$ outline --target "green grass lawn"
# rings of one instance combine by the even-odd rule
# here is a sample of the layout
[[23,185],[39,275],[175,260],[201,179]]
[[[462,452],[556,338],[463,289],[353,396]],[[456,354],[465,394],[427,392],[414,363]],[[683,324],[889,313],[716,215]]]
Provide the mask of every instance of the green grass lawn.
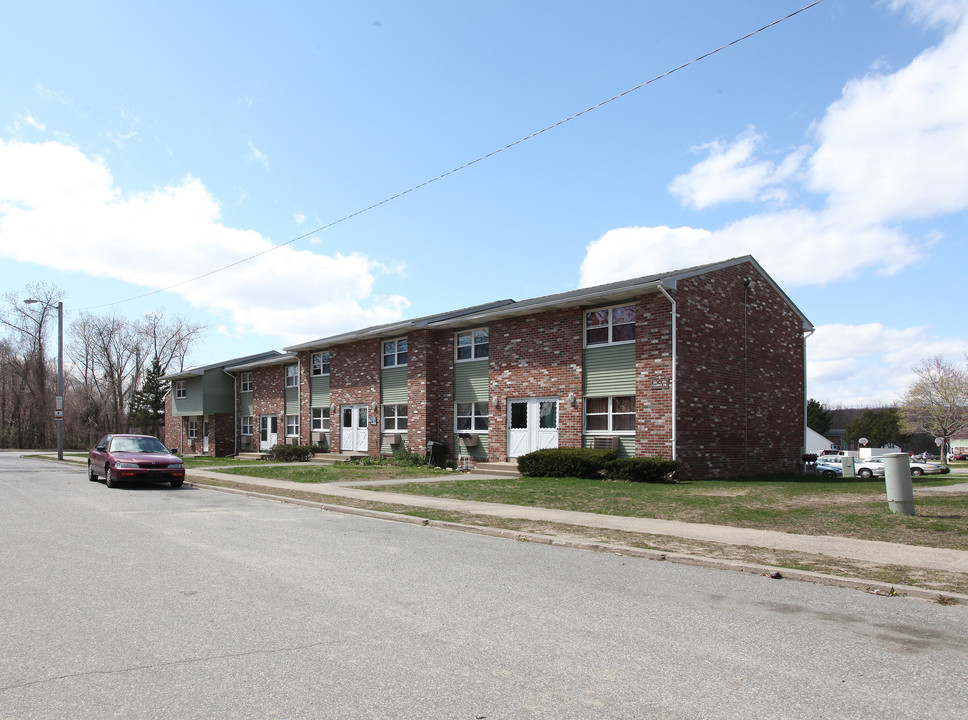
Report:
[[[343,481],[387,480],[387,479],[429,477],[447,475],[454,476],[453,471],[425,467],[371,466],[342,463],[327,465],[312,463],[301,463],[297,465],[282,465],[271,462],[261,462],[254,465],[250,463],[238,468],[221,469],[217,472],[263,478],[271,478],[303,483],[325,483]],[[190,468],[195,467],[186,462],[186,466]],[[204,470],[205,466],[196,466]]]
[[[554,479],[514,478],[470,479],[444,483],[415,483],[385,488],[393,492],[638,517],[644,517],[764,529],[815,535],[830,535],[968,550],[968,495],[915,496],[916,516],[902,516],[889,512],[883,480],[827,480],[793,476],[759,480],[694,481],[672,484],[616,483],[572,478]],[[956,483],[956,479],[916,481],[915,488]],[[378,493],[381,487],[366,488]]]

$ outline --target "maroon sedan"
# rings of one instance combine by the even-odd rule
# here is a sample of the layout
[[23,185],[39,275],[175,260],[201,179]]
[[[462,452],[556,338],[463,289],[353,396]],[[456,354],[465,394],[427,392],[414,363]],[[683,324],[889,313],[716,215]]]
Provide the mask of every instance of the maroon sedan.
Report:
[[102,475],[108,487],[116,487],[119,480],[157,480],[168,481],[173,488],[182,487],[185,475],[185,467],[182,460],[171,453],[156,437],[143,435],[119,434],[107,435],[98,442],[95,448],[89,451],[88,466],[89,479],[94,482]]

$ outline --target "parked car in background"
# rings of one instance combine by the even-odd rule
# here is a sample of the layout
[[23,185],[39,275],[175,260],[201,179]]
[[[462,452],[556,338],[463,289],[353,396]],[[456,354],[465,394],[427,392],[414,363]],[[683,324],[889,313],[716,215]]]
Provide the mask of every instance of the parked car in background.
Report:
[[968,454],[963,453],[960,453],[952,455],[951,459],[955,461],[963,461],[968,460]]
[[934,474],[945,474],[950,473],[950,468],[944,465],[926,462],[920,462],[912,460],[910,466],[911,475],[915,477],[923,475]]
[[185,467],[182,459],[170,452],[158,438],[152,436],[127,434],[109,434],[100,440],[95,447],[89,451],[88,464],[89,480],[96,481],[100,477],[104,477],[107,487],[114,488],[119,480],[149,480],[168,481],[173,488],[182,487],[185,475]]
[[843,469],[840,463],[827,462],[827,458],[820,457],[815,464],[815,474],[825,477],[843,476]]
[[[883,476],[885,472],[883,465],[878,459],[864,460],[854,457],[854,472],[856,476],[865,479],[875,476]],[[841,455],[823,455],[817,458],[817,465],[823,464],[826,466],[837,466],[841,471],[838,475],[843,475],[843,463],[847,456]]]

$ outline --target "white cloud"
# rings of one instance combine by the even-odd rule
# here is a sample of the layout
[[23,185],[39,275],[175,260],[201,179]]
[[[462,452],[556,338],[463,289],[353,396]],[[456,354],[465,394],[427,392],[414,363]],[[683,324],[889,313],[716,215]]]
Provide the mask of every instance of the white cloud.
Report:
[[[783,285],[831,283],[855,277],[863,271],[890,275],[917,260],[924,248],[940,239],[935,230],[914,238],[898,223],[965,211],[968,206],[968,43],[965,2],[895,0],[894,7],[907,9],[924,22],[949,23],[958,22],[936,47],[926,50],[905,67],[892,74],[874,74],[849,82],[815,128],[816,147],[798,149],[777,165],[755,157],[765,138],[750,128],[730,143],[717,141],[705,146],[710,155],[673,180],[670,189],[685,205],[702,208],[737,200],[766,202],[773,207],[716,230],[697,228],[638,227],[613,229],[587,246],[579,283],[587,286],[751,253]],[[795,181],[824,200],[821,209],[799,207],[775,208]],[[804,272],[821,258],[838,257],[823,273]]]
[[670,183],[669,190],[686,206],[702,209],[727,202],[763,200],[785,202],[789,194],[782,186],[800,167],[806,152],[806,147],[789,154],[778,166],[770,161],[753,161],[754,152],[763,141],[763,137],[751,127],[732,143],[716,141],[707,144],[696,150],[708,150],[708,157],[696,165],[687,173],[678,176]]
[[36,119],[32,115],[28,114],[27,115],[19,116],[14,120],[13,128],[16,133],[25,128],[28,127],[43,131],[45,128],[44,124]]
[[251,140],[247,141],[249,152],[249,161],[256,161],[262,164],[267,170],[269,167],[269,162],[267,156],[257,148]]
[[236,325],[236,331],[281,336],[286,343],[306,339],[307,329],[314,337],[398,319],[409,303],[401,296],[374,296],[376,276],[397,271],[357,254],[328,256],[289,247],[272,250],[272,243],[255,231],[229,228],[222,224],[218,204],[199,180],[188,176],[178,184],[140,193],[122,193],[102,160],[89,158],[76,149],[57,142],[33,143],[0,141],[0,257],[120,280],[152,289],[168,287],[259,253],[265,255],[173,290],[195,306],[220,313]]
[[818,326],[815,333],[807,339],[807,395],[825,403],[849,406],[875,406],[895,403],[914,380],[911,368],[924,358],[936,355],[960,358],[968,347],[968,339],[944,339],[930,336],[925,327],[891,328],[876,322],[861,325],[831,324]]

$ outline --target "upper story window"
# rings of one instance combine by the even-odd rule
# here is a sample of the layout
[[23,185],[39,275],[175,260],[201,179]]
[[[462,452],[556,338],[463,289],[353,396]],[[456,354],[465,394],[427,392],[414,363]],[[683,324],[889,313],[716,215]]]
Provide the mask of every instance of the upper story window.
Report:
[[314,376],[330,375],[330,352],[328,351],[315,353],[313,354],[311,360],[311,375]]
[[298,387],[298,365],[288,365],[285,369],[285,388]]
[[635,337],[635,329],[636,313],[634,305],[625,305],[585,312],[585,346],[620,343],[634,341]]
[[408,340],[405,338],[383,342],[383,367],[390,367],[407,365],[408,359]]
[[456,360],[461,361],[487,358],[489,354],[489,333],[487,328],[480,328],[468,331],[456,333],[455,344]]
[[247,372],[241,374],[240,379],[240,392],[253,392],[254,386],[253,377],[253,373]]
[[185,381],[176,381],[175,386],[175,398],[178,399],[187,398],[187,389]]

